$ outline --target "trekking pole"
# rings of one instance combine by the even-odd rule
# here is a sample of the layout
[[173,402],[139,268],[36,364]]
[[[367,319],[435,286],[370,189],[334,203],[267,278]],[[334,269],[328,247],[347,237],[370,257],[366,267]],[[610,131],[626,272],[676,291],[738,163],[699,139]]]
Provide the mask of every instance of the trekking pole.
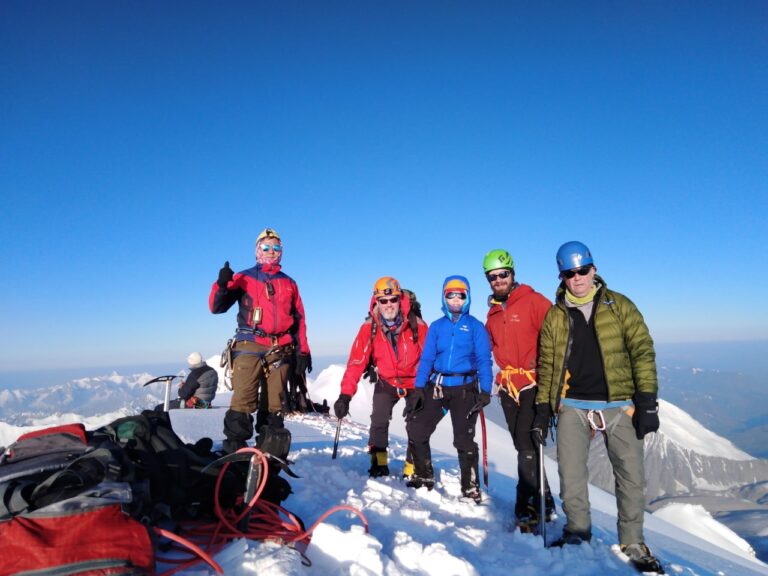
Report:
[[343,418],[339,418],[337,424],[334,443],[332,457],[332,459],[336,459],[337,455],[338,446],[339,442],[342,419]]
[[544,547],[547,548],[546,527],[545,476],[544,463],[544,455],[543,444],[539,443],[538,447],[539,465],[539,503],[540,511],[539,524],[542,538],[543,538]]
[[489,477],[488,465],[487,450],[487,436],[485,414],[484,416],[484,411],[481,407],[480,411],[481,431],[482,442],[483,456],[483,474],[484,482],[486,487],[486,491],[488,491]]

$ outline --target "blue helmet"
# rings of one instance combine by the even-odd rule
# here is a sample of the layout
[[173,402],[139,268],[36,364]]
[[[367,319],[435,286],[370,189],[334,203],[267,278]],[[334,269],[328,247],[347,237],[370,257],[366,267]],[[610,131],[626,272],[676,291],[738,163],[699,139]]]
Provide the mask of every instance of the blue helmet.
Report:
[[571,241],[563,244],[559,249],[556,257],[559,271],[561,272],[594,264],[591,252],[585,244],[577,241]]

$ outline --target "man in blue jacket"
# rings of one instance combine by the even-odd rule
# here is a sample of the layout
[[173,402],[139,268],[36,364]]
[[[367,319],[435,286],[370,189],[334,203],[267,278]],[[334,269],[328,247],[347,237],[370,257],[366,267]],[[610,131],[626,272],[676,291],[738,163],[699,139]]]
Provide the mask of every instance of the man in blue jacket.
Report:
[[468,280],[461,276],[449,276],[443,283],[442,309],[445,315],[430,325],[416,377],[412,409],[407,416],[409,443],[414,460],[414,474],[407,483],[409,487],[433,489],[434,477],[429,440],[445,412],[450,412],[454,436],[454,445],[457,449],[461,475],[462,495],[478,503],[482,500],[478,478],[478,447],[475,441],[475,427],[480,409],[490,403],[492,384],[492,364],[490,340],[484,324],[469,314],[470,302],[470,290]]

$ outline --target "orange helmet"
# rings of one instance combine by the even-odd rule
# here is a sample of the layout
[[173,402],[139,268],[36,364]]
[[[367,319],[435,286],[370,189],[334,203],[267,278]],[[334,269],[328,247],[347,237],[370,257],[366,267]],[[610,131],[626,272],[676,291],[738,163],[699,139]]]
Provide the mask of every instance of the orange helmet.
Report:
[[401,295],[402,293],[399,282],[394,278],[390,276],[380,277],[375,283],[373,290],[373,294],[376,298],[385,296],[396,295]]
[[468,293],[469,289],[466,283],[462,279],[456,278],[452,278],[446,282],[443,288],[444,293],[455,292],[459,292]]

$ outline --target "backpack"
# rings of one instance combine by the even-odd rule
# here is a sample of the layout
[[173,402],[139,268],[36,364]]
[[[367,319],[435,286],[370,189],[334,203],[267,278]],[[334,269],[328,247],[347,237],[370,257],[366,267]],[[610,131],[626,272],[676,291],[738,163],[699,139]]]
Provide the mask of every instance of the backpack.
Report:
[[87,446],[85,428],[80,424],[70,424],[25,434],[5,450],[0,460],[0,574],[13,574],[24,572],[68,574],[145,574],[154,572],[154,550],[147,527],[123,511],[133,500],[130,483],[118,481],[124,472],[118,453],[105,447],[97,449]]
[[[410,308],[406,319],[410,327],[413,342],[417,343],[419,338],[418,329],[418,321],[422,319],[421,306],[414,292],[406,289],[402,289],[403,296],[408,297],[410,304]],[[367,378],[372,385],[378,381],[378,377],[373,354],[371,354],[367,365],[363,373],[363,378]],[[371,328],[370,345],[372,346],[377,330],[378,324],[372,320],[370,312],[365,320],[371,320]]]
[[[138,503],[132,513],[153,523],[164,517],[180,520],[214,515],[214,494],[219,470],[206,467],[218,457],[211,453],[212,441],[204,437],[194,445],[184,443],[173,430],[168,413],[145,409],[141,414],[120,418],[92,433],[91,443],[95,446],[117,446],[132,466],[126,477],[141,495],[142,501]],[[225,507],[233,506],[236,496],[244,491],[244,480],[231,472],[223,478],[219,495],[221,504]]]

